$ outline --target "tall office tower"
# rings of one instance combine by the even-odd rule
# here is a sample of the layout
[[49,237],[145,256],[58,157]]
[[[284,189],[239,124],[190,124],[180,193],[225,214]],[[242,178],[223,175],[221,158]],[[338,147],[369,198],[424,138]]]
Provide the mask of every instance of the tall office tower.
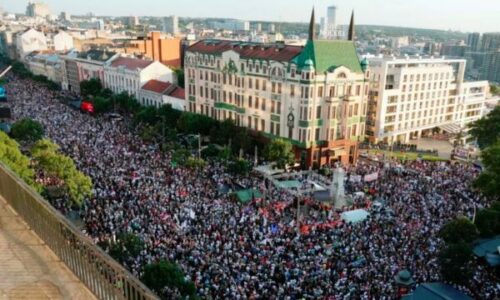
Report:
[[139,24],[139,18],[136,16],[132,16],[128,17],[126,21],[127,23],[127,25],[132,26],[138,26]]
[[338,30],[336,22],[336,15],[337,7],[335,6],[329,6],[327,9],[326,30],[326,38],[329,39],[336,39],[338,36]]
[[500,33],[484,33],[482,38],[481,45],[481,50],[484,54],[482,66],[480,70],[482,80],[483,79],[488,80],[496,83],[500,83]]
[[218,120],[232,119],[238,125],[260,133],[269,139],[280,138],[288,139],[294,146],[296,158],[309,166],[330,164],[340,160],[344,163],[355,162],[358,154],[358,142],[364,138],[367,101],[368,82],[365,74],[366,64],[359,61],[353,41],[342,40],[329,41],[316,39],[316,26],[313,15],[310,23],[308,40],[304,47],[288,45],[280,43],[273,44],[269,43],[263,44],[211,39],[199,41],[186,50],[185,59],[185,79],[187,108],[190,112],[202,114]]
[[326,18],[322,17],[320,19],[320,31],[319,36],[324,39],[326,38],[326,26],[325,19]]
[[27,6],[26,11],[26,15],[30,17],[40,17],[44,18],[51,14],[48,5],[44,3],[40,2],[32,2],[30,1]]
[[178,17],[174,15],[172,16],[166,17],[164,18],[163,31],[172,35],[176,35],[179,33],[178,24]]
[[425,58],[404,58],[384,57],[384,58],[369,58],[370,75],[372,83],[369,98],[367,122],[367,134],[372,142],[384,141],[388,143],[399,142],[407,143],[412,139],[418,138],[432,132],[435,127],[450,133],[457,133],[462,130],[467,131],[467,125],[483,116],[488,86],[488,81],[465,82],[464,77],[466,60],[462,59]]
[[468,34],[467,39],[467,46],[471,47],[468,49],[471,51],[477,51],[479,48],[480,37],[480,33],[476,32],[474,33],[472,33]]

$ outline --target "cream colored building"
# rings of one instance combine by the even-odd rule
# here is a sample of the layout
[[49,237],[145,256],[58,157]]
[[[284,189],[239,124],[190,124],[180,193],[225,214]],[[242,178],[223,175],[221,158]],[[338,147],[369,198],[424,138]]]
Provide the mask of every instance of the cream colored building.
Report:
[[17,58],[24,61],[25,56],[34,51],[43,51],[48,49],[46,36],[41,32],[37,31],[31,28],[23,32],[17,34],[16,39]]
[[219,40],[203,40],[191,46],[186,50],[185,63],[185,80],[187,107],[188,111],[206,115],[218,120],[232,119],[238,125],[254,130],[269,138],[281,137],[290,140],[295,147],[297,160],[304,161],[308,166],[316,163],[320,165],[341,161],[345,163],[355,162],[358,152],[357,142],[364,139],[368,84],[364,70],[366,66],[359,61],[353,41],[330,41],[316,40],[313,14],[308,41],[304,47],[281,44],[265,44]]
[[406,143],[413,139],[429,134],[434,130],[456,133],[467,130],[466,125],[482,117],[485,108],[486,96],[489,87],[487,81],[469,82],[464,82],[464,74],[466,61],[461,59],[429,58],[408,58],[378,57],[369,59],[369,75],[371,83],[367,128],[367,134],[373,142],[384,141],[390,143],[397,141]]
[[134,58],[128,57],[118,57],[110,62],[107,62],[104,67],[104,86],[110,89],[115,93],[127,92],[129,94],[139,99],[139,92],[142,86],[152,79],[168,82],[176,83],[176,77],[174,72],[169,68],[159,62]]

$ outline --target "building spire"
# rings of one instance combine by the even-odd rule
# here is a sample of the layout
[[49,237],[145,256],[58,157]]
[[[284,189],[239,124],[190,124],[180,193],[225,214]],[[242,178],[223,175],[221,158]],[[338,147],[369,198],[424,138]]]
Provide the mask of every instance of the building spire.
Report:
[[348,35],[348,40],[353,41],[354,41],[355,36],[354,19],[354,9],[352,12],[349,28]]
[[309,35],[308,39],[310,40],[314,40],[316,39],[316,35],[315,30],[316,32],[315,15],[314,8],[313,6],[311,17],[309,28]]

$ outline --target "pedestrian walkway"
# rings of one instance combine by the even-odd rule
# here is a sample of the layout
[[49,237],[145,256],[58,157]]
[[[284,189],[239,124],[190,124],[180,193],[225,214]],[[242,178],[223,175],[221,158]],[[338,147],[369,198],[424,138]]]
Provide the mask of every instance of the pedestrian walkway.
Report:
[[12,209],[4,199],[0,197],[0,300],[23,299],[29,300],[48,299],[95,299],[95,297],[40,239],[27,226],[23,221]]

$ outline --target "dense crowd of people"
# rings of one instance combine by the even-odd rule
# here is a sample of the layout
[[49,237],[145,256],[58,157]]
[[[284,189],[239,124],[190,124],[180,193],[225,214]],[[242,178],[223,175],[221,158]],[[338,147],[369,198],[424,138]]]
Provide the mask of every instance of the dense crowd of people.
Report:
[[[311,204],[307,215],[302,216],[302,225],[313,223],[308,217],[323,222],[335,221],[335,226],[314,226],[305,231],[297,230],[296,199],[285,191],[274,188],[267,195],[269,201],[252,201],[244,205],[219,190],[221,186],[237,183],[258,189],[263,189],[262,180],[256,177],[238,177],[228,174],[221,163],[211,160],[203,170],[193,170],[171,165],[171,153],[162,152],[156,144],[143,142],[126,121],[114,121],[81,113],[63,104],[58,99],[61,92],[53,92],[29,80],[15,79],[8,83],[9,98],[15,119],[28,117],[43,123],[47,136],[60,146],[62,151],[74,159],[79,169],[92,178],[94,186],[93,196],[85,201],[83,209],[84,231],[97,243],[114,241],[119,233],[135,233],[146,245],[138,256],[125,261],[124,266],[140,277],[144,265],[162,259],[176,262],[196,286],[198,295],[205,299],[392,299],[396,297],[398,288],[393,277],[402,269],[408,269],[417,283],[442,281],[436,256],[443,242],[436,235],[446,221],[460,215],[471,217],[475,206],[481,209],[485,200],[469,188],[478,171],[472,167],[462,164],[419,162],[407,162],[397,167],[363,163],[346,168],[346,177],[379,172],[378,180],[367,182],[346,180],[346,192],[351,193],[364,191],[366,201],[378,199],[387,213],[370,209],[371,214],[365,221],[355,224],[338,223],[339,214]],[[478,299],[492,299],[500,297],[500,287],[483,267],[477,267],[470,285],[457,287]],[[61,203],[58,209],[66,209]]]

